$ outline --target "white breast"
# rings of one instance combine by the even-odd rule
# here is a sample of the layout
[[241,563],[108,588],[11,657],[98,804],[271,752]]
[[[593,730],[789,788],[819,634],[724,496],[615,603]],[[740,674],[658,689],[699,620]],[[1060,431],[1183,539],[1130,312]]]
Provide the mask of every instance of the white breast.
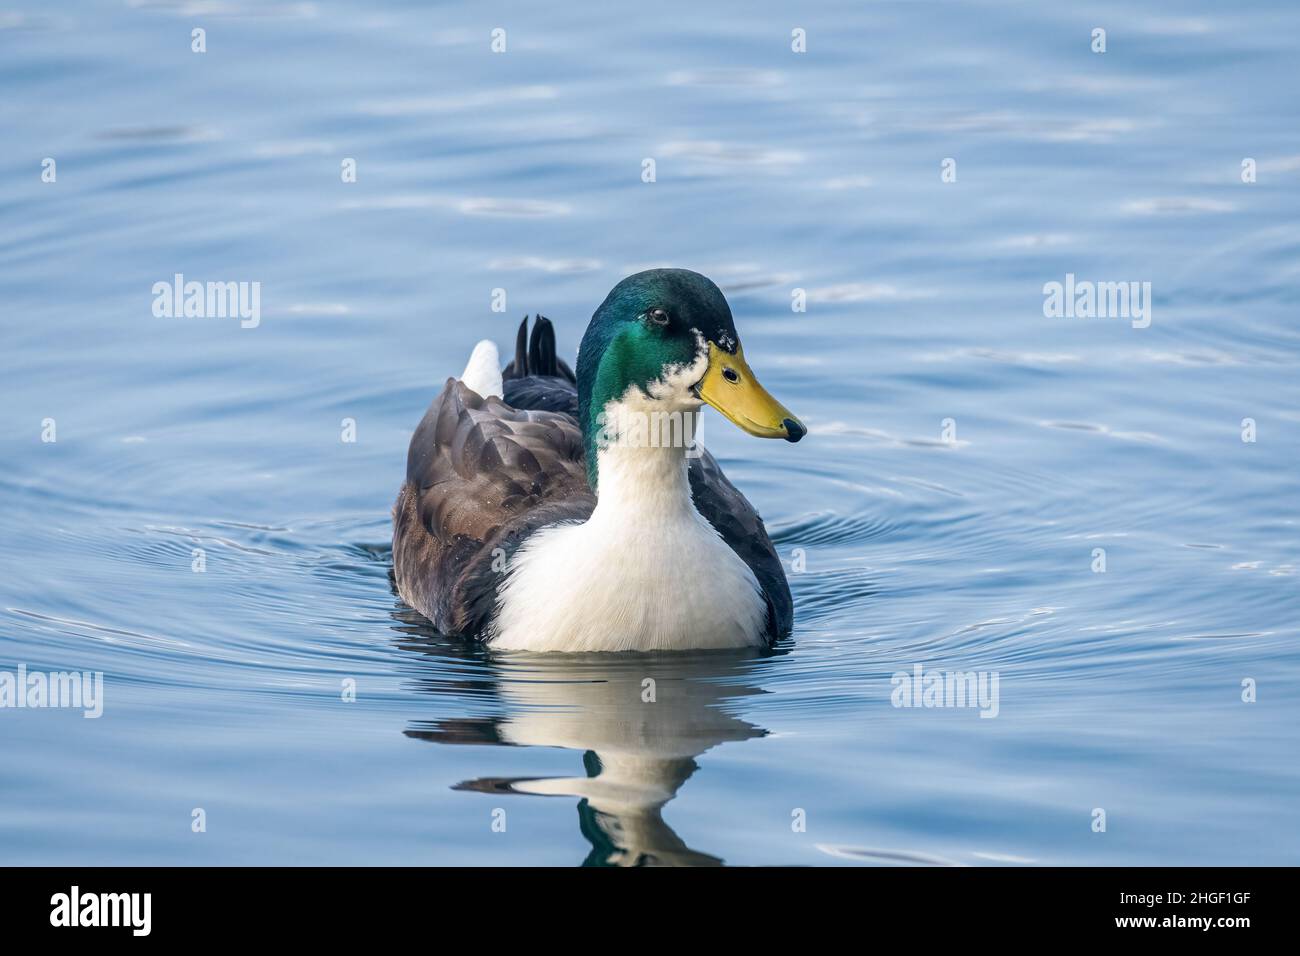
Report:
[[754,574],[691,504],[685,461],[679,448],[621,448],[600,451],[600,497],[589,521],[544,529],[525,542],[511,560],[498,595],[498,613],[489,637],[492,648],[540,651],[639,651],[729,648],[760,645],[764,641],[767,607]]

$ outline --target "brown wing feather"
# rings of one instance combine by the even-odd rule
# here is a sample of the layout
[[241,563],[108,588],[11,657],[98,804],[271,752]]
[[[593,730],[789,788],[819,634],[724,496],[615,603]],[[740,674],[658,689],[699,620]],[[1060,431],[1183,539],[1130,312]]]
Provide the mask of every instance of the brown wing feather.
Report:
[[586,520],[595,504],[585,474],[583,446],[576,422],[566,414],[514,408],[495,398],[484,399],[455,379],[449,379],[417,428],[410,445],[406,479],[394,508],[393,574],[400,596],[446,634],[478,634],[492,610],[498,574],[493,567],[493,552],[500,547],[506,556],[534,529],[563,520]]

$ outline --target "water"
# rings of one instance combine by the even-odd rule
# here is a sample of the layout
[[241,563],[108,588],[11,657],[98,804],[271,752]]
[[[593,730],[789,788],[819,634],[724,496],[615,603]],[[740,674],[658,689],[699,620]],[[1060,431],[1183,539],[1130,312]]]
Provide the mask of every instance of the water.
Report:
[[[1297,499],[1300,135],[1293,81],[1300,13],[1286,4],[1089,4],[1086,10],[1013,3],[842,3],[796,13],[773,4],[567,6],[386,3],[21,3],[0,17],[0,289],[4,303],[0,435],[0,669],[104,671],[103,718],[68,710],[1,710],[0,859],[7,863],[956,863],[1295,863],[1297,856]],[[792,562],[797,630],[775,653],[743,657],[496,659],[432,633],[393,596],[388,579],[389,518],[411,428],[480,336],[506,342],[524,311],[550,315],[570,356],[594,307],[621,276],[655,263],[695,267],[725,286],[755,371],[813,430],[801,445],[755,441],[713,416],[704,434]],[[1153,322],[1044,317],[1042,286],[1070,273],[1082,280],[1151,282]],[[998,673],[999,712],[891,707],[891,674],[916,667]],[[261,282],[261,320],[154,318],[152,284],[186,279]],[[489,33],[507,28],[507,53],[489,53]],[[1092,27],[1108,29],[1106,54],[1089,50]],[[808,53],[790,52],[794,26],[807,29]],[[206,28],[207,53],[190,52],[192,27]],[[791,313],[792,289],[808,290],[808,312]],[[1241,182],[1242,158],[1256,159],[1258,182]],[[56,159],[57,182],[41,182],[43,158]]]

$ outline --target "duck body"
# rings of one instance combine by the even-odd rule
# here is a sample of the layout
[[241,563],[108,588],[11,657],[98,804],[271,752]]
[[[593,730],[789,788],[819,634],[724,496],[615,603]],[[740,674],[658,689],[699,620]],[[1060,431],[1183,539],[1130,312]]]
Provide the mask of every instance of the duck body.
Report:
[[798,440],[803,427],[752,382],[722,293],[703,276],[681,270],[653,270],[620,282],[594,317],[580,348],[577,375],[556,357],[553,327],[543,318],[521,326],[514,359],[501,373],[492,343],[480,343],[461,379],[448,379],[411,438],[406,477],[394,510],[394,579],[399,595],[445,633],[485,640],[493,649],[539,651],[657,651],[761,646],[790,631],[794,611],[784,570],[758,514],[693,437],[694,418],[706,401],[755,434]]

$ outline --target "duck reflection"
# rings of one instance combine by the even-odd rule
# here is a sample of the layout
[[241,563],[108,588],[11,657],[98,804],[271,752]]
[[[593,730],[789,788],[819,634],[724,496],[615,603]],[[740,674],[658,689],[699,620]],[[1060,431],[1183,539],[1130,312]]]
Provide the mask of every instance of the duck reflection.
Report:
[[689,847],[663,819],[663,809],[698,768],[697,757],[720,744],[763,736],[766,731],[729,713],[733,699],[763,692],[747,683],[757,661],[773,652],[719,652],[661,655],[494,655],[438,635],[408,613],[397,612],[404,635],[400,646],[461,664],[415,680],[419,689],[435,695],[480,697],[495,715],[412,722],[404,733],[413,738],[445,744],[557,747],[583,752],[584,774],[570,777],[474,779],[458,784],[456,789],[492,793],[577,797],[580,830],[593,847],[584,866],[721,866],[722,859]]

